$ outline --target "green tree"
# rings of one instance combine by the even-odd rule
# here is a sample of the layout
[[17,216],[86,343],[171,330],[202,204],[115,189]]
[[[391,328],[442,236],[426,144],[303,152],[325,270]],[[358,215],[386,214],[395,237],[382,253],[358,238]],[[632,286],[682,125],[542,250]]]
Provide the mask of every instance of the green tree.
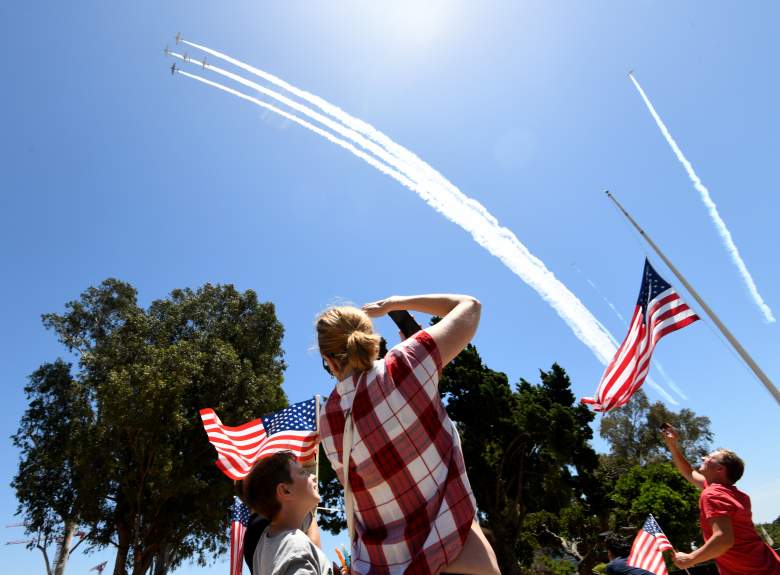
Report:
[[757,529],[762,538],[771,546],[775,549],[780,548],[780,516],[772,522],[757,525]]
[[641,527],[648,514],[653,514],[672,544],[679,550],[689,550],[692,542],[701,543],[701,538],[698,523],[698,490],[692,485],[669,463],[652,463],[645,466],[636,465],[618,480],[612,495],[615,505],[615,517],[617,525]]
[[14,445],[20,449],[21,459],[18,471],[11,484],[15,490],[19,504],[18,511],[23,517],[27,532],[34,535],[34,546],[42,550],[48,573],[51,573],[46,542],[59,541],[54,564],[54,575],[63,575],[74,535],[80,519],[79,514],[81,484],[89,472],[89,463],[86,446],[89,442],[89,433],[94,417],[87,388],[71,378],[69,364],[59,359],[53,363],[44,364],[31,375],[25,390],[29,405],[22,418],[17,433],[11,437]]
[[601,420],[600,435],[610,443],[610,452],[600,456],[599,475],[604,489],[609,492],[613,507],[609,526],[615,528],[640,527],[648,513],[653,513],[670,540],[681,549],[687,549],[690,542],[699,540],[698,515],[698,492],[669,464],[670,456],[664,444],[659,430],[662,423],[669,422],[680,431],[680,448],[692,464],[708,451],[713,437],[708,416],[697,416],[691,409],[683,409],[678,412],[670,410],[661,402],[650,403],[644,392],[640,389],[626,405],[607,414]]
[[[78,502],[77,511],[81,523],[87,527],[91,547],[117,546],[114,575],[141,575],[152,567],[159,575],[191,558],[202,564],[226,548],[228,510],[233,488],[213,463],[215,455],[202,430],[198,409],[212,406],[227,424],[237,424],[287,405],[281,388],[284,366],[281,349],[282,329],[271,303],[260,303],[253,291],[239,292],[232,286],[205,285],[197,290],[179,289],[145,309],[138,305],[136,290],[128,284],[111,278],[83,292],[78,300],[67,303],[64,314],[46,314],[43,322],[80,361],[72,380],[85,389],[95,413],[83,456],[91,466],[87,477],[73,477]],[[44,473],[55,473],[49,465]]]
[[[535,549],[551,545],[573,548],[570,541],[577,540],[588,546],[584,538],[595,537],[598,516],[593,507],[599,499],[593,475],[599,461],[589,442],[593,434],[589,424],[595,417],[587,408],[576,403],[565,371],[555,363],[549,371],[540,371],[541,384],[535,385],[522,379],[515,389],[511,388],[505,375],[485,367],[474,345],[469,345],[444,371],[440,386],[449,413],[460,431],[466,465],[483,524],[490,531],[502,574],[516,574],[533,560]],[[575,554],[583,556],[582,549]]]
[[690,409],[683,409],[678,412],[671,411],[660,401],[651,404],[643,390],[639,390],[626,405],[607,414],[600,421],[600,436],[610,443],[609,458],[619,473],[634,465],[643,465],[648,463],[668,460],[669,456],[659,432],[661,424],[667,422],[676,427],[680,433],[680,447],[686,457],[692,462],[696,461],[708,451],[713,436],[710,430],[710,419],[705,416],[698,416]]

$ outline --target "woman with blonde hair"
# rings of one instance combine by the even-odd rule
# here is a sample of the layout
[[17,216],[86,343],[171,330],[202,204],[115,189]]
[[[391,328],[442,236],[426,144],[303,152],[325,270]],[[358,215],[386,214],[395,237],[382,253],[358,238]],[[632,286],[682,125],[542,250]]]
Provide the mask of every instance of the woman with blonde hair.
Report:
[[[345,490],[345,506],[352,547],[352,570],[359,574],[435,574],[444,572],[480,575],[499,574],[496,558],[477,521],[475,501],[466,473],[458,432],[446,412],[438,394],[438,381],[443,368],[472,340],[479,322],[481,305],[474,297],[461,295],[424,295],[416,296],[394,296],[357,308],[345,306],[326,309],[316,321],[318,343],[325,367],[338,380],[325,405],[320,420],[322,445]],[[443,317],[439,323],[418,332],[390,350],[382,361],[378,359],[380,336],[374,333],[371,319],[396,310],[416,311]]]

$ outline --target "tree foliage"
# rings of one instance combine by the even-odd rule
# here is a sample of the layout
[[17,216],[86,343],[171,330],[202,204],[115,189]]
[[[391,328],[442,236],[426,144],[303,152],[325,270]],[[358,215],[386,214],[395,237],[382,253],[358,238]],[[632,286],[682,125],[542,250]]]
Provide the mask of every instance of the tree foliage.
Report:
[[29,404],[22,418],[17,433],[12,436],[13,444],[20,449],[21,459],[18,471],[12,482],[19,502],[18,511],[23,517],[27,532],[34,536],[30,545],[41,549],[49,572],[48,543],[59,540],[54,572],[59,575],[64,571],[72,537],[79,519],[80,493],[90,470],[90,462],[85,456],[82,446],[90,442],[89,431],[95,419],[87,389],[71,377],[71,365],[59,359],[54,362],[43,364],[29,378],[25,391]]
[[780,516],[772,522],[757,525],[758,531],[762,538],[771,546],[775,549],[780,549]]
[[599,498],[589,498],[597,492],[593,475],[599,461],[589,442],[593,434],[589,424],[594,416],[588,409],[576,403],[565,371],[555,363],[549,371],[540,371],[540,385],[523,380],[512,390],[505,375],[485,367],[474,345],[470,345],[444,371],[439,388],[447,403],[447,410],[459,428],[468,473],[483,523],[492,535],[492,539],[503,574],[519,573],[521,565],[530,565],[536,548],[560,543],[560,533],[569,538],[579,538],[591,529],[595,515],[592,507]]
[[676,412],[669,409],[661,402],[650,403],[644,391],[639,390],[626,405],[607,414],[601,419],[600,436],[610,443],[610,457],[612,464],[623,470],[632,466],[668,460],[669,456],[659,432],[661,424],[668,422],[678,429],[680,436],[679,446],[688,460],[694,462],[708,451],[713,436],[710,430],[710,419],[705,416],[698,416],[691,410],[686,408]]
[[610,443],[610,452],[600,457],[600,474],[604,487],[609,490],[613,506],[611,526],[615,528],[640,527],[649,513],[653,514],[674,545],[681,549],[688,549],[691,542],[700,541],[698,522],[698,491],[683,478],[669,462],[670,457],[659,431],[662,423],[671,423],[680,433],[679,445],[686,458],[694,464],[708,450],[713,437],[709,417],[696,415],[691,409],[683,409],[678,412],[670,410],[661,402],[650,403],[644,392],[640,389],[626,405],[607,414],[601,420],[600,435]]
[[672,544],[679,550],[689,550],[692,542],[700,544],[701,538],[698,523],[698,490],[692,485],[669,463],[654,463],[644,466],[634,466],[617,481],[612,497],[615,503],[615,515],[617,524],[623,527],[632,526],[640,528],[648,514],[653,514]]
[[[213,407],[227,424],[238,424],[286,405],[281,386],[284,367],[281,348],[283,331],[271,303],[260,303],[252,290],[241,293],[231,286],[205,285],[198,290],[178,289],[144,309],[138,305],[136,290],[125,282],[109,279],[66,304],[65,313],[44,315],[44,323],[80,361],[74,374],[60,361],[51,376],[88,404],[87,429],[78,441],[72,438],[66,444],[76,452],[70,457],[89,466],[86,474],[78,466],[62,467],[25,449],[16,486],[25,514],[36,513],[23,494],[35,489],[28,468],[38,466],[47,481],[57,482],[63,472],[75,498],[74,509],[80,524],[88,527],[88,538],[93,547],[117,546],[114,575],[143,574],[153,565],[160,574],[190,558],[203,563],[226,547],[226,529],[232,486],[213,464],[215,455],[203,432],[198,412],[203,407]],[[53,413],[38,412],[29,419],[46,430],[53,425]],[[34,390],[31,396],[31,408],[45,395]],[[24,418],[18,435],[26,434]],[[46,363],[38,372],[51,369]]]

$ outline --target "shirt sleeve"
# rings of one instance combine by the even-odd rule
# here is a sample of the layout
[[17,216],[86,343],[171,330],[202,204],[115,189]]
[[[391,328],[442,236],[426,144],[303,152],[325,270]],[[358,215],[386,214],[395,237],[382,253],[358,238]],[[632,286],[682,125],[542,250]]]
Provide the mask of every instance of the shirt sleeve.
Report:
[[702,495],[701,504],[702,516],[706,519],[711,519],[717,517],[730,516],[737,512],[739,507],[737,501],[728,493],[722,490],[716,488],[707,490]]
[[392,348],[388,353],[385,359],[386,366],[389,373],[397,385],[411,377],[424,384],[431,383],[437,387],[442,370],[441,356],[436,342],[426,330],[420,330],[415,334]]
[[274,575],[319,575],[318,565],[310,553],[294,553],[286,556],[282,564],[276,569],[274,569]]
[[278,548],[275,561],[279,561],[279,563],[274,565],[273,571],[273,575],[320,575],[320,569],[314,546],[305,534],[297,530],[294,535],[286,539]]

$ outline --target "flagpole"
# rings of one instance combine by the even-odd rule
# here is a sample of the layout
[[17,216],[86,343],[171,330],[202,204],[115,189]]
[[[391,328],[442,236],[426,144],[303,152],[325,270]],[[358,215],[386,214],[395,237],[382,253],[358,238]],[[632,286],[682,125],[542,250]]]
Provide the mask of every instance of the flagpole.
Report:
[[[320,429],[320,404],[321,396],[318,394],[315,395],[315,414],[316,420],[317,444],[315,454],[315,477],[318,493],[319,491],[319,455],[320,449],[319,445]],[[317,507],[314,511],[315,519],[317,518]]]
[[618,208],[674,274],[735,349],[740,356],[751,369],[780,406],[780,393],[770,379],[756,363],[746,350],[736,339],[694,289],[652,240],[610,192],[606,191],[607,196]]

